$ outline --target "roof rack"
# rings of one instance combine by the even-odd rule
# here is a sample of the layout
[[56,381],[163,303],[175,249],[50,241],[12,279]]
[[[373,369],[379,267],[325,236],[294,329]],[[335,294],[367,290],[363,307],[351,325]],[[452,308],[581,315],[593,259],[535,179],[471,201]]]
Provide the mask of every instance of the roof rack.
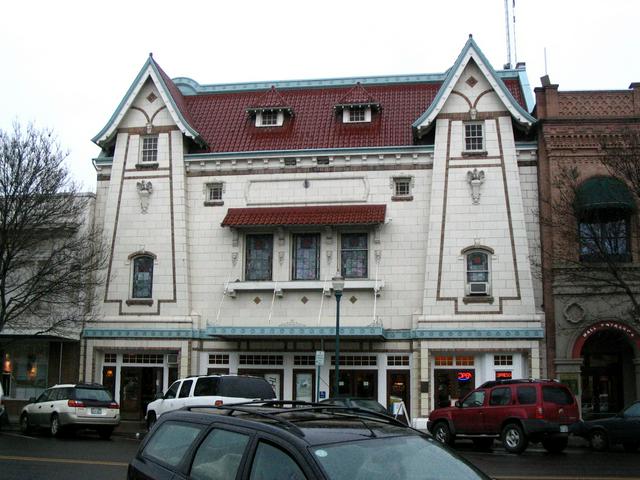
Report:
[[[320,412],[328,414],[338,414],[342,416],[348,416],[362,420],[361,416],[365,416],[373,419],[387,422],[398,426],[407,427],[407,425],[388,415],[361,408],[355,407],[338,406],[302,401],[278,400],[265,401],[263,400],[253,400],[253,401],[230,404],[225,404],[217,406],[209,404],[203,405],[194,405],[183,407],[182,410],[192,411],[198,409],[211,409],[221,411],[228,411],[227,415],[231,416],[236,412],[254,415],[273,420],[291,430],[300,436],[304,436],[303,432],[294,422],[278,417],[282,414],[294,412],[298,413],[305,412]],[[281,409],[267,412],[257,410],[256,407],[263,408]],[[365,427],[369,428],[365,422]]]
[[554,379],[537,379],[529,378],[527,379],[501,379],[488,381],[483,383],[479,388],[488,388],[492,387],[496,385],[501,385],[518,384],[540,382],[552,382],[559,383]]

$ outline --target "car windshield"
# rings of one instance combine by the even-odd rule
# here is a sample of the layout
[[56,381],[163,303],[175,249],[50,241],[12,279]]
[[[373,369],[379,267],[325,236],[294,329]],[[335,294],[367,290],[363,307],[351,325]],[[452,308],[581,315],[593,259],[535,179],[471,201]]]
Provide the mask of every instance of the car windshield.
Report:
[[453,479],[462,480],[487,478],[445,449],[434,440],[418,436],[404,436],[400,437],[388,437],[319,446],[312,449],[313,455],[322,466],[331,480],[366,480],[413,479],[418,480]]
[[94,388],[75,388],[75,400],[91,400],[100,401],[111,402],[113,399],[110,392],[106,390],[102,389]]
[[354,407],[366,409],[381,413],[387,413],[386,409],[375,400],[369,399],[352,399],[352,403]]

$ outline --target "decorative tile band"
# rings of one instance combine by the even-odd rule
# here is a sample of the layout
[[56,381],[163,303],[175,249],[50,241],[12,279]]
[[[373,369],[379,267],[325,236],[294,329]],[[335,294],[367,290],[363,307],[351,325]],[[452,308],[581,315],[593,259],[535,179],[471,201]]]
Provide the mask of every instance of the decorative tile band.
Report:
[[[247,338],[282,337],[322,337],[335,336],[335,327],[327,327],[282,326],[268,327],[222,327],[214,326],[205,330],[177,329],[158,330],[148,329],[86,329],[83,333],[84,338],[113,338],[186,339],[206,339],[212,337],[243,337]],[[429,330],[425,329],[409,330],[386,330],[381,327],[340,327],[340,335],[346,337],[363,337],[390,340],[443,339],[542,339],[545,331],[541,328],[515,329],[465,329],[453,330],[445,329]]]

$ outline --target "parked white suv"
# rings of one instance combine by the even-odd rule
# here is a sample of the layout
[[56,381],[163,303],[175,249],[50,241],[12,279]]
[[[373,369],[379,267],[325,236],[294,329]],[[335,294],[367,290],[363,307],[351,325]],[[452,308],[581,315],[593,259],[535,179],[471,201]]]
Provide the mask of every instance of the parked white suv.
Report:
[[102,385],[92,383],[90,384],[66,384],[56,385],[47,389],[37,398],[30,399],[30,403],[23,407],[20,418],[20,428],[23,433],[28,433],[34,428],[42,427],[48,429],[51,435],[59,436],[66,431],[72,431],[84,429],[96,430],[102,439],[108,439],[119,422],[120,418],[119,405],[114,400],[110,391]]
[[156,400],[147,405],[146,419],[147,427],[150,429],[159,417],[164,413],[182,408],[186,406],[203,405],[218,405],[258,400],[268,400],[276,398],[273,388],[264,378],[238,375],[209,375],[189,377],[175,381],[164,394],[159,394]]

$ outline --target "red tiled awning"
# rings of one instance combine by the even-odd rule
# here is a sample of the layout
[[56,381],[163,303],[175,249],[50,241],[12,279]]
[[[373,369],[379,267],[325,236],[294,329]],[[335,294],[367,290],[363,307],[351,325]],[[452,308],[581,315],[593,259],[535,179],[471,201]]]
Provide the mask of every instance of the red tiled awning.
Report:
[[230,208],[221,225],[231,227],[268,226],[315,225],[371,225],[383,223],[385,219],[386,205],[341,205],[339,206],[320,206],[286,207],[244,208]]

